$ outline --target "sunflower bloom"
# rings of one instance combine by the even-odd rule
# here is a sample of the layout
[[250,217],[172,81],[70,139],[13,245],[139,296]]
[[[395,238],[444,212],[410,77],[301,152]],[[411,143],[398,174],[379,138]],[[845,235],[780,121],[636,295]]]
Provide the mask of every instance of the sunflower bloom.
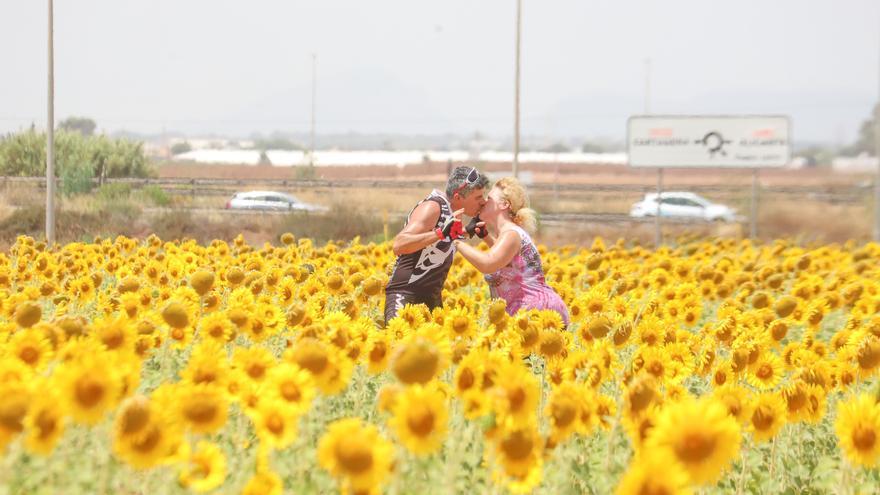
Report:
[[200,441],[197,445],[196,450],[190,455],[186,468],[181,471],[178,478],[181,485],[198,493],[208,492],[222,485],[226,478],[227,470],[226,458],[218,446],[210,442]]
[[46,456],[50,455],[64,431],[65,419],[58,400],[57,392],[50,389],[47,393],[42,393],[36,396],[30,406],[24,419],[25,435],[25,445],[28,451]]
[[785,400],[778,394],[765,392],[759,395],[753,405],[750,421],[750,428],[756,442],[762,442],[767,441],[773,438],[785,424],[787,415],[786,404]]
[[677,495],[689,495],[693,492],[688,487],[689,477],[687,472],[674,458],[655,453],[651,453],[636,458],[624,474],[615,492],[616,495],[637,495],[654,494]]
[[318,443],[318,458],[319,464],[342,482],[343,487],[347,487],[356,492],[376,489],[382,484],[391,472],[393,447],[391,443],[382,437],[374,425],[364,423],[358,418],[347,418],[332,422]]
[[746,378],[749,384],[761,390],[768,390],[773,388],[781,381],[783,374],[783,361],[774,353],[765,350],[751,368]]
[[177,415],[188,428],[197,433],[211,433],[220,430],[226,422],[229,406],[225,390],[216,385],[198,384],[190,384],[182,382],[177,386]]
[[119,397],[121,383],[108,356],[100,355],[82,356],[80,360],[66,362],[55,373],[65,411],[69,413],[76,422],[90,425],[98,423],[115,404]]
[[392,410],[393,416],[389,422],[403,445],[412,452],[418,455],[425,455],[433,453],[439,449],[446,435],[448,419],[448,412],[445,402],[445,396],[437,387],[429,385],[424,387],[417,385],[413,385],[404,390],[396,399]]
[[496,436],[493,449],[501,472],[508,481],[508,486],[513,492],[524,493],[529,491],[540,482],[542,465],[542,449],[543,441],[533,425],[524,425],[519,427],[509,428],[503,428]]
[[680,402],[667,405],[659,415],[656,425],[649,435],[647,442],[647,451],[661,453],[674,459],[682,465],[694,483],[710,483],[718,480],[738,453],[741,439],[739,423],[728,414],[728,410],[723,404],[712,398],[701,399],[686,399]]
[[866,394],[862,394],[845,401],[841,401],[838,406],[838,415],[834,425],[840,447],[844,454],[850,461],[859,465],[871,468],[876,466],[880,452],[880,408],[873,397]]

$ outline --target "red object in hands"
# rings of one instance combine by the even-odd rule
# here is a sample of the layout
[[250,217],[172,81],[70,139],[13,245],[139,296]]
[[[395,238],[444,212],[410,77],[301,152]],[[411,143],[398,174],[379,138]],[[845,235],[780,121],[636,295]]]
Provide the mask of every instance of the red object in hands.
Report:
[[460,221],[455,221],[451,227],[449,236],[451,240],[460,239],[464,237],[464,232],[462,224]]

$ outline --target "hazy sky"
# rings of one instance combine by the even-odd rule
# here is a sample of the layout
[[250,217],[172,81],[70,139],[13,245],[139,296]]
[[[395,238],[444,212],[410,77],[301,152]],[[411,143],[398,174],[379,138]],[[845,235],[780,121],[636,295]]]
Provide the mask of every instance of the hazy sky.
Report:
[[[245,136],[253,132],[308,131],[311,87],[311,53],[318,55],[317,132],[469,133],[478,130],[501,137],[512,133],[515,14],[515,0],[137,0],[55,0],[56,43],[56,118],[82,114],[94,118],[103,130],[212,132]],[[623,139],[627,116],[644,111],[646,58],[652,59],[650,110],[655,113],[780,113],[792,116],[794,139],[849,143],[877,97],[880,56],[880,0],[666,0],[523,0],[522,107],[524,133]],[[11,131],[30,124],[46,125],[46,0],[0,0],[0,131]]]

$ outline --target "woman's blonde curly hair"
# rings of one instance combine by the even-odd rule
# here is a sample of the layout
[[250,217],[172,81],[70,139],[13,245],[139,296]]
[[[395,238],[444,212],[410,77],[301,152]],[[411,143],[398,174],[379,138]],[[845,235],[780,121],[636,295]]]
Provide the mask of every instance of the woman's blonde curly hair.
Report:
[[501,191],[502,197],[510,206],[510,211],[513,221],[522,228],[531,233],[535,231],[537,223],[537,215],[535,211],[529,207],[529,199],[526,190],[516,178],[512,177],[504,177],[496,182],[493,186]]

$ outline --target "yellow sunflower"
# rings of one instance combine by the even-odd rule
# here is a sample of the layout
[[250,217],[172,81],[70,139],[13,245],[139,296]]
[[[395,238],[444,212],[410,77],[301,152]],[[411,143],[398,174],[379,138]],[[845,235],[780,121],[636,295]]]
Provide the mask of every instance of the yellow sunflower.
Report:
[[133,397],[125,401],[121,406],[114,423],[114,432],[113,452],[121,459],[136,468],[143,469],[154,467],[169,460],[183,444],[183,433],[175,422],[169,422],[164,409],[173,400],[169,386],[160,386],[152,395],[159,398],[155,400],[142,397]]
[[579,426],[582,409],[587,406],[582,399],[582,389],[578,386],[571,382],[565,382],[554,388],[543,413],[549,418],[551,425],[551,436],[554,442],[558,444],[566,440]]
[[785,400],[779,394],[767,392],[765,392],[757,396],[753,404],[750,420],[750,428],[753,433],[753,437],[756,442],[761,442],[768,441],[776,435],[786,422],[787,413]]
[[750,394],[748,390],[738,385],[733,384],[729,384],[714,389],[712,395],[726,407],[728,414],[741,424],[745,424],[749,420],[751,413],[751,409]]
[[98,423],[104,416],[116,403],[120,396],[121,381],[106,351],[88,355],[81,355],[78,359],[65,362],[55,370],[52,377],[57,377],[56,383],[59,388],[64,409],[77,422],[91,425]]
[[363,423],[359,418],[346,418],[335,421],[329,425],[326,432],[320,439],[317,452],[319,464],[333,475],[341,479],[342,486],[356,492],[366,491],[376,489],[384,482],[391,472],[392,464],[393,445],[381,436],[377,428],[371,424]]
[[18,331],[13,334],[6,345],[5,351],[36,371],[41,371],[47,366],[53,355],[53,350],[50,342],[45,333],[38,328],[28,328]]
[[749,384],[760,390],[768,390],[773,388],[782,380],[784,364],[781,358],[773,352],[769,351],[765,351],[759,356],[754,364],[750,366],[746,379]]
[[308,337],[299,340],[289,349],[285,353],[284,358],[310,373],[323,393],[330,395],[341,392],[347,385],[353,370],[353,363],[340,351],[334,345],[329,345],[314,338]]
[[729,413],[724,404],[710,397],[698,399],[688,399],[666,405],[659,415],[655,426],[648,435],[646,451],[661,454],[674,459],[683,466],[693,483],[712,483],[719,479],[738,453],[741,439],[739,424]]
[[837,418],[834,425],[840,447],[847,459],[856,464],[870,468],[876,467],[880,451],[880,408],[873,397],[866,394],[862,394],[840,402],[838,406]]
[[386,332],[376,329],[372,329],[369,333],[364,351],[367,362],[367,369],[370,374],[379,374],[387,369],[390,353],[390,338]]
[[491,392],[493,408],[499,423],[505,423],[510,422],[511,425],[519,425],[531,423],[534,418],[540,395],[539,385],[533,374],[526,368],[519,364],[509,363],[502,366],[497,372],[497,380]]
[[257,346],[247,347],[240,347],[236,346],[232,359],[233,367],[243,372],[246,377],[256,383],[261,383],[266,377],[270,369],[275,366],[277,361],[270,351],[264,347]]
[[51,454],[64,431],[65,421],[64,414],[59,401],[58,393],[51,387],[46,387],[44,392],[35,395],[24,418],[25,438],[25,445],[28,451],[46,456]]
[[194,384],[181,382],[176,385],[176,417],[193,432],[200,433],[210,433],[215,432],[222,428],[226,422],[229,406],[226,390],[216,385],[204,384]]
[[676,495],[689,495],[693,492],[689,489],[689,476],[686,470],[668,452],[660,453],[649,452],[633,459],[633,460],[621,479],[615,491],[615,495],[642,495],[653,494]]
[[493,450],[495,457],[505,476],[520,482],[528,481],[532,484],[540,481],[540,476],[535,479],[535,474],[539,475],[542,464],[542,458],[543,440],[534,425],[523,425],[502,429],[494,434]]
[[427,308],[423,305],[417,305],[407,304],[402,308],[400,309],[394,319],[399,319],[406,323],[409,329],[414,330],[420,327],[427,320],[426,316]]
[[211,384],[225,387],[231,371],[228,361],[224,345],[212,340],[205,340],[194,347],[186,366],[180,373],[181,379],[194,384]]
[[477,329],[473,316],[465,308],[453,308],[446,313],[443,324],[448,335],[451,339],[460,338],[468,339],[476,335]]
[[274,396],[281,400],[293,414],[302,414],[308,411],[316,394],[315,383],[310,374],[293,363],[284,362],[275,366],[269,371],[269,375],[264,385],[270,396]]
[[392,410],[393,416],[389,421],[397,436],[406,448],[417,455],[427,455],[439,450],[447,433],[448,413],[445,395],[435,386],[430,384],[426,386],[413,385],[404,390],[396,399]]
[[254,476],[250,478],[242,491],[242,495],[282,495],[283,489],[283,481],[277,474],[267,469],[258,469]]
[[398,344],[394,350],[391,360],[391,370],[400,381],[405,384],[426,384],[436,376],[448,365],[450,349],[445,339],[440,342],[425,335],[415,335]]
[[190,454],[186,467],[179,474],[178,479],[181,485],[198,493],[210,492],[222,485],[226,478],[227,468],[226,458],[221,450],[216,444],[205,441],[199,441],[194,452]]
[[212,340],[224,344],[229,341],[234,337],[233,326],[227,315],[222,312],[212,312],[199,320],[198,325],[198,332],[201,339]]
[[263,445],[275,449],[282,449],[288,447],[296,438],[299,417],[293,409],[280,399],[276,398],[261,398],[255,410],[250,413],[258,437]]

